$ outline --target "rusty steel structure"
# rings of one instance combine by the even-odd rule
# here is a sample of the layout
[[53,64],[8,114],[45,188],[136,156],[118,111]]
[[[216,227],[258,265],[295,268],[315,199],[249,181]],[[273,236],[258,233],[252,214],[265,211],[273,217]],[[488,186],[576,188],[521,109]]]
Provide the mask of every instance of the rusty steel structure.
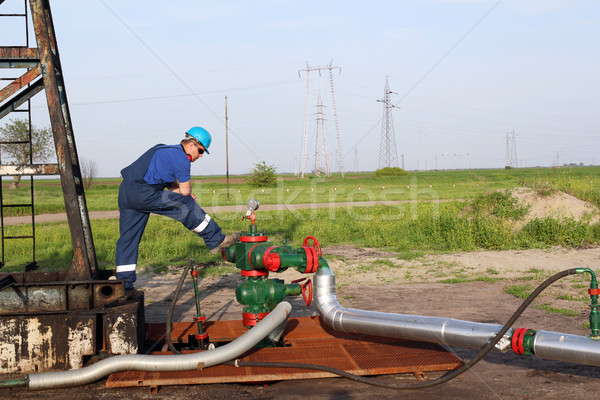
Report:
[[[99,270],[94,245],[63,75],[49,0],[22,0],[23,12],[2,14],[4,0],[0,0],[0,18],[24,18],[26,46],[0,46],[0,67],[22,75],[9,81],[0,91],[0,120],[12,113],[27,111],[29,115],[29,141],[3,141],[3,146],[25,143],[31,144],[31,114],[30,99],[41,91],[45,92],[55,147],[57,164],[34,164],[31,155],[26,165],[3,164],[0,157],[0,177],[18,175],[31,177],[31,204],[3,204],[0,185],[0,217],[2,224],[2,266],[4,266],[5,240],[33,237],[33,260],[26,272],[0,274],[0,347],[2,351],[0,373],[47,371],[51,370],[80,368],[91,358],[104,354],[136,354],[144,343],[144,328],[143,299],[130,300],[126,298],[123,281],[109,280],[112,271]],[[35,271],[35,226],[33,200],[33,175],[58,175],[60,177],[73,251],[72,262],[65,271],[48,273]],[[31,207],[33,236],[5,236],[3,220],[4,207]],[[29,47],[29,21],[33,27],[37,47]]]
[[4,176],[19,173],[24,175],[53,174],[58,170],[61,178],[61,182],[74,253],[72,264],[69,270],[69,278],[76,280],[91,279],[97,271],[97,262],[85,197],[81,172],[73,132],[66,92],[50,7],[48,0],[29,0],[31,16],[38,48],[12,47],[0,47],[0,67],[28,70],[0,91],[0,119],[15,111],[39,92],[45,90],[57,157],[57,165],[1,166],[0,175]]

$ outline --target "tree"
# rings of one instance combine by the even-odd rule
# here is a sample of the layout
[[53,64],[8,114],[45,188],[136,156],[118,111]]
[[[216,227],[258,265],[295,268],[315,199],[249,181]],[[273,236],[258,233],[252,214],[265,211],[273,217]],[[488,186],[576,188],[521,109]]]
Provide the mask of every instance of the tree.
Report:
[[247,179],[247,183],[257,187],[263,187],[276,186],[277,178],[276,171],[276,167],[267,164],[263,161],[262,163],[256,163],[251,176]]
[[[45,162],[54,154],[53,137],[52,132],[50,127],[42,128],[31,127],[31,148],[29,142],[29,121],[18,119],[12,119],[4,127],[0,127],[0,139],[4,142],[24,142],[26,143],[8,144],[1,144],[2,155],[7,155],[12,162],[18,165],[30,164],[30,154],[31,156],[31,162]],[[21,177],[22,176],[18,175],[13,177],[13,188],[18,187]]]
[[81,159],[80,164],[82,176],[84,187],[87,191],[89,189],[93,181],[97,175],[97,166],[94,160]]

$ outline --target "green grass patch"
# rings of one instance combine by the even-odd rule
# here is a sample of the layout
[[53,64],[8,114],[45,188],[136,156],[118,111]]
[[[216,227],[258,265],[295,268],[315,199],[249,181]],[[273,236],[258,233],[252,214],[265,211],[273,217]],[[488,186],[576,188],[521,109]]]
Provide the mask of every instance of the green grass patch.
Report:
[[534,307],[545,311],[558,314],[569,317],[575,317],[580,315],[580,313],[576,311],[568,309],[554,307],[549,305],[548,303],[544,303],[534,306]]
[[392,261],[388,259],[378,259],[371,262],[371,265],[376,266],[386,266],[390,268],[398,268],[399,266]]
[[581,301],[586,302],[590,301],[590,298],[589,297],[581,296],[575,296],[564,294],[566,295],[561,295],[556,298],[560,300],[577,301]]
[[476,282],[481,282],[494,283],[499,281],[503,279],[501,278],[494,278],[487,276],[481,276],[477,277],[472,277],[474,278],[466,277],[456,277],[437,281],[439,282],[437,283],[455,284],[459,283]]
[[421,258],[426,254],[422,251],[402,251],[396,255],[396,258],[400,260],[409,261],[420,258]]
[[511,285],[513,286],[509,286],[504,289],[505,293],[514,296],[518,298],[525,299],[530,295],[534,288],[528,285]]
[[499,191],[477,196],[471,203],[472,212],[478,215],[486,215],[488,214],[496,217],[508,219],[521,220],[529,212],[529,207],[521,206],[518,203],[517,199],[508,191],[503,192]]

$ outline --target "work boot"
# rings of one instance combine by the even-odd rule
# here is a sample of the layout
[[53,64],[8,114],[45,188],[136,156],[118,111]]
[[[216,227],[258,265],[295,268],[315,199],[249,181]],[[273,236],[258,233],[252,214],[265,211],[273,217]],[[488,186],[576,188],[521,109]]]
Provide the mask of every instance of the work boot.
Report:
[[125,299],[130,300],[143,300],[144,298],[144,292],[140,290],[133,288],[134,289],[126,290],[125,293]]
[[222,250],[235,244],[238,240],[241,234],[237,233],[233,233],[233,234],[226,235],[225,239],[215,248],[210,250],[210,253],[214,255],[219,254]]

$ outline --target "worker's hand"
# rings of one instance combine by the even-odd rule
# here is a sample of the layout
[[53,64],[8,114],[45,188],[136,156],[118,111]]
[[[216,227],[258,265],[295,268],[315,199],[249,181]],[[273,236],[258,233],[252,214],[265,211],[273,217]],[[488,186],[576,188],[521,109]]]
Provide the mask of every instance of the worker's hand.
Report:
[[196,195],[192,193],[190,193],[190,196],[194,199],[192,200],[197,201]]

